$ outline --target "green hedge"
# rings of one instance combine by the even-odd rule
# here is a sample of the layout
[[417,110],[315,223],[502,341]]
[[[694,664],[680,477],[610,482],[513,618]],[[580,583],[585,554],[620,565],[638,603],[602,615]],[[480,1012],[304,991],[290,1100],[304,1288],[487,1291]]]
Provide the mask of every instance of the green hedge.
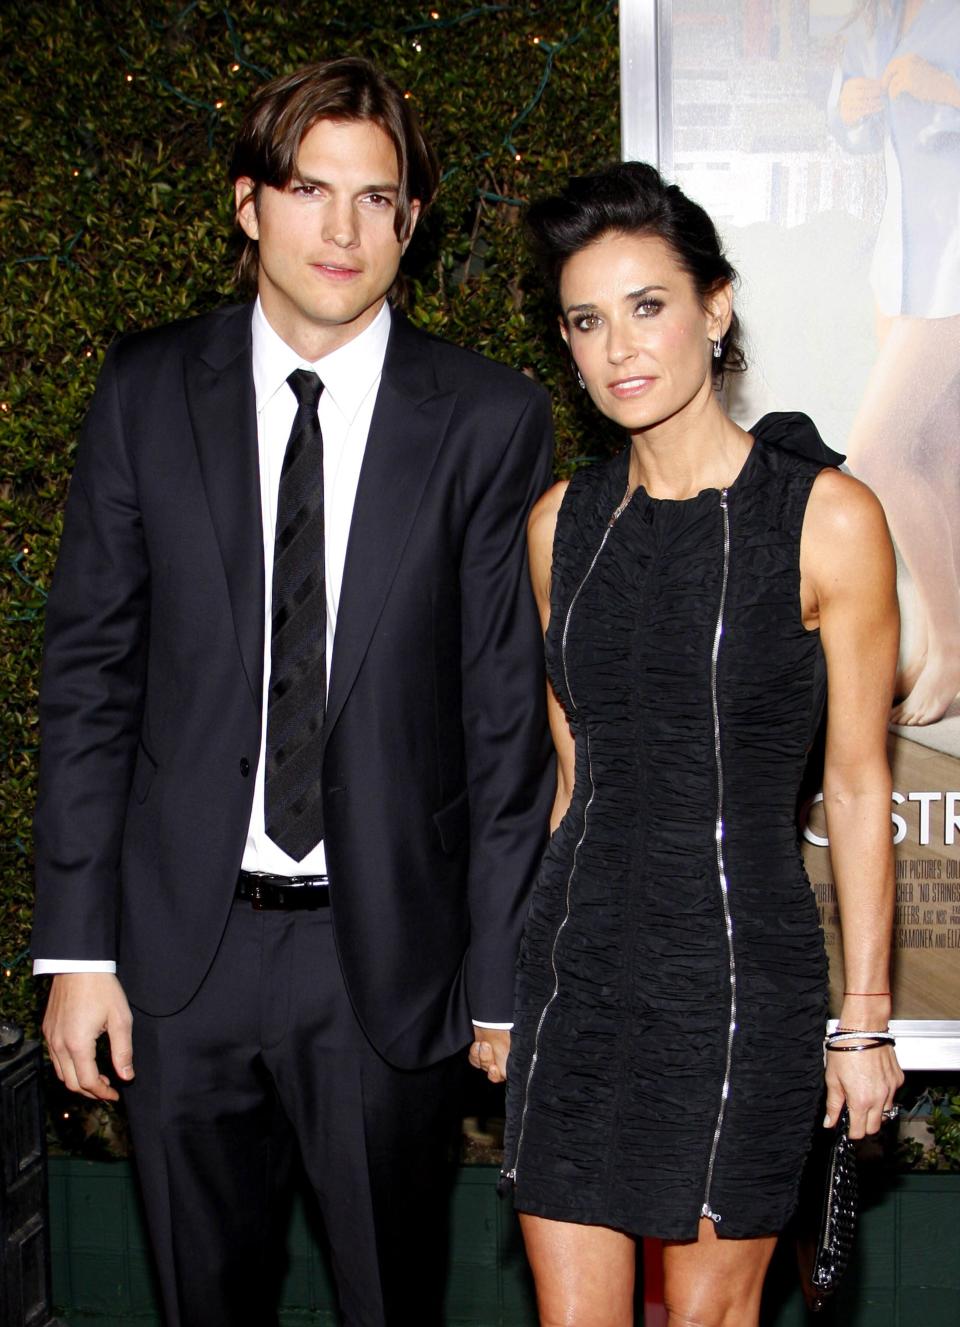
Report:
[[0,579],[2,722],[0,937],[0,1011],[37,1032],[38,984],[30,978],[31,829],[37,745],[35,703],[45,588],[51,575],[77,431],[105,349],[118,332],[205,310],[231,297],[233,246],[225,163],[242,108],[259,83],[309,60],[361,53],[382,64],[411,94],[442,158],[445,174],[440,200],[408,254],[416,322],[536,375],[555,395],[561,470],[605,445],[571,382],[549,307],[524,251],[519,203],[618,153],[618,55],[616,7],[611,3],[545,0],[541,3],[401,5],[365,0],[266,5],[249,0],[232,4],[43,0],[2,6],[0,29],[4,74],[0,91],[6,170],[3,192],[2,386],[0,392],[3,472],[0,493],[4,546]]

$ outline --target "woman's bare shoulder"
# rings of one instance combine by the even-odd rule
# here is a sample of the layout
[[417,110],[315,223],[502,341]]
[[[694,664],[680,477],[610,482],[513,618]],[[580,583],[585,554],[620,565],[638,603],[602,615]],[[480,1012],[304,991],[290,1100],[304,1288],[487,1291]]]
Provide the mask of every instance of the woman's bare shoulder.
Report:
[[856,542],[877,540],[886,544],[887,530],[885,515],[878,498],[868,486],[853,476],[835,469],[829,468],[821,471],[814,482],[808,503],[805,533],[815,534],[824,539]]
[[844,587],[858,593],[872,584],[886,596],[895,582],[895,564],[892,543],[883,509],[878,499],[869,487],[851,475],[830,468],[818,474],[811,491],[804,521],[801,548],[801,571],[809,575],[819,591]]

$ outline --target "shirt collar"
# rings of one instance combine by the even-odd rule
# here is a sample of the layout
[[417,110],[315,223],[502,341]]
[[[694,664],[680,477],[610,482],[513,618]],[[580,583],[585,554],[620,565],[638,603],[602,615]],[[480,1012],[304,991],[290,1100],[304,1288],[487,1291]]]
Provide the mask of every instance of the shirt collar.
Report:
[[252,358],[257,414],[282,387],[286,390],[286,379],[296,368],[308,368],[319,375],[328,394],[346,420],[351,421],[382,371],[391,325],[390,308],[386,301],[370,325],[356,336],[329,354],[314,362],[306,361],[280,337],[268,321],[258,296],[255,304],[252,321]]

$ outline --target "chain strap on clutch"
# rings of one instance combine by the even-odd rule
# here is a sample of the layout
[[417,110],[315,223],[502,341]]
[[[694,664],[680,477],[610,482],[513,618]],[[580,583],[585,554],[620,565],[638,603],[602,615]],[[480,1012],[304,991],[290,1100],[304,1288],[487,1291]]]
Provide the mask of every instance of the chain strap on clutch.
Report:
[[855,1149],[849,1137],[849,1113],[844,1105],[835,1127],[816,1141],[809,1157],[802,1184],[798,1254],[804,1293],[809,1311],[821,1312],[837,1289],[850,1261],[858,1217],[858,1185]]

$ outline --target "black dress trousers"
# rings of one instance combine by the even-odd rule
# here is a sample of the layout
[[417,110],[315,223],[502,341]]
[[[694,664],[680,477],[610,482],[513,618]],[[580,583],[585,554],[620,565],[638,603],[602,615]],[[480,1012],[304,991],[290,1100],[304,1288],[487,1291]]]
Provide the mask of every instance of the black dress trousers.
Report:
[[371,1047],[355,1018],[340,972],[329,910],[261,913],[238,901],[211,970],[194,999],[179,1013],[158,1018],[134,1009],[135,1079],[125,1093],[150,1230],[159,1265],[167,1327],[263,1327],[275,1322],[291,1164],[298,1146],[326,1226],[344,1322],[351,1327],[406,1327],[412,1320],[427,1327],[442,1322],[452,1149],[463,1060],[460,1055],[424,1070],[400,1071],[387,1064]]

